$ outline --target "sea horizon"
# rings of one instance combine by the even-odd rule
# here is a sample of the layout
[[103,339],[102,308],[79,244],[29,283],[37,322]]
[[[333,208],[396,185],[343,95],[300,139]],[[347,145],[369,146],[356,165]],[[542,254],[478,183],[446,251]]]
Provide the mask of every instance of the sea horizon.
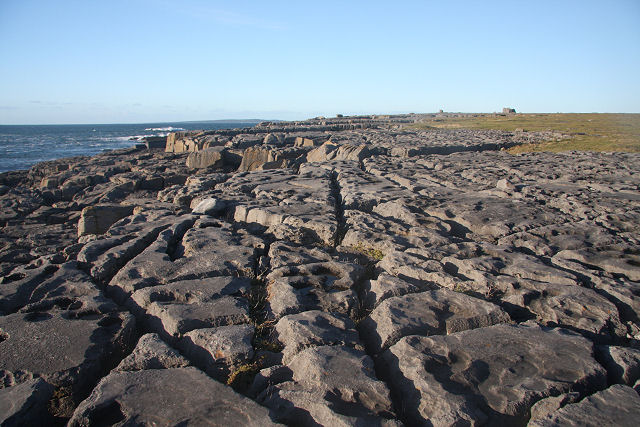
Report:
[[90,156],[111,150],[131,147],[139,143],[146,137],[163,136],[175,131],[208,130],[251,127],[264,120],[254,119],[231,119],[229,120],[179,121],[165,122],[64,124],[0,125],[0,173],[4,172],[29,169],[38,162],[78,156]]

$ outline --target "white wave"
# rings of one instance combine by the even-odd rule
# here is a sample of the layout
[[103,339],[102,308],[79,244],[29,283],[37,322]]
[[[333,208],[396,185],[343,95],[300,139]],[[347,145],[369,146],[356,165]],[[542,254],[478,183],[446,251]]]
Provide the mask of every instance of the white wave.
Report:
[[157,135],[151,134],[146,134],[144,135],[137,135],[125,137],[126,140],[131,140],[140,141],[147,137],[152,137]]
[[139,135],[111,137],[103,137],[99,138],[99,140],[107,142],[119,142],[136,141],[140,141],[146,137],[150,137],[159,136],[156,134],[146,134],[142,135]]
[[145,131],[160,131],[167,132],[178,131],[182,131],[186,130],[186,129],[178,127],[174,127],[168,126],[170,127],[152,128],[146,128]]

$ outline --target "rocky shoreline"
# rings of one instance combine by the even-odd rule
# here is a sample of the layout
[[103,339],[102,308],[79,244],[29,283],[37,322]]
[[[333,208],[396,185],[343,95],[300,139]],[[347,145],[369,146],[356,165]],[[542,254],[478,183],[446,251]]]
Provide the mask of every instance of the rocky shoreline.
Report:
[[90,157],[61,159],[0,175],[0,419],[1,425],[199,425],[203,424],[286,425],[635,425],[640,409],[640,155],[625,153],[508,154],[502,150],[518,144],[564,137],[552,133],[512,132],[454,129],[413,130],[404,126],[424,115],[318,118],[303,122],[262,123],[253,128],[169,134],[168,140]]

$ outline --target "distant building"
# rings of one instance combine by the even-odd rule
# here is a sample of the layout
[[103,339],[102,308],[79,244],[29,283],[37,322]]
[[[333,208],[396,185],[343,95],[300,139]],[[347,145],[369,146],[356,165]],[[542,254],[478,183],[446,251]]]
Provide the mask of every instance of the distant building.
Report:
[[516,112],[517,111],[513,108],[505,107],[502,109],[502,113],[505,114],[515,114]]

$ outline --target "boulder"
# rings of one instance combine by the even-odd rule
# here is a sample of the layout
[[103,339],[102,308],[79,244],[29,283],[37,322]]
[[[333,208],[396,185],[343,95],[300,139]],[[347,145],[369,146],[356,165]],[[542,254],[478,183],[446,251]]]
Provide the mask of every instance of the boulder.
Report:
[[242,160],[237,172],[242,172],[258,170],[276,169],[288,167],[294,160],[308,151],[304,148],[293,147],[279,148],[272,146],[257,146],[246,148],[243,153]]
[[368,157],[372,154],[366,145],[353,145],[347,144],[343,145],[339,145],[330,141],[328,141],[314,149],[307,154],[307,162],[340,161],[361,161]]
[[115,223],[122,218],[126,217],[133,214],[134,206],[110,205],[101,204],[103,205],[90,206],[83,209],[78,224],[78,236],[80,237],[91,234],[103,234]]
[[218,146],[207,148],[201,151],[196,151],[189,154],[186,161],[186,166],[191,169],[214,168],[220,169],[226,167],[237,167],[239,164],[241,159],[238,155],[224,147]]
[[146,148],[150,150],[153,149],[160,149],[165,150],[167,145],[167,136],[154,136],[152,137],[145,137],[143,140],[144,143]]
[[215,215],[222,212],[226,209],[227,205],[224,201],[214,198],[206,198],[198,203],[193,209],[192,214]]

